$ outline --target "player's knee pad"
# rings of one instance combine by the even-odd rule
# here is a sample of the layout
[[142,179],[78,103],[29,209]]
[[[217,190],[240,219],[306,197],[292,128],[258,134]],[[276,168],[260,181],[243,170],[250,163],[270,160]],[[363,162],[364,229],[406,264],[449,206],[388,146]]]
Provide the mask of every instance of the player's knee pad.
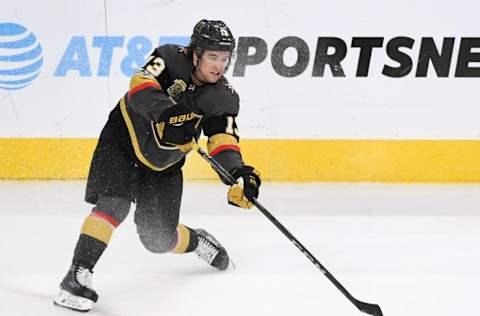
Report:
[[140,202],[137,206],[135,213],[134,220],[140,240],[147,250],[156,253],[163,253],[171,251],[175,246],[177,239],[177,235],[176,228],[178,223],[178,219],[176,216],[172,216],[158,208],[148,207]]
[[175,247],[177,240],[176,230],[173,231],[169,230],[150,230],[143,227],[137,227],[137,232],[141,241],[145,248],[151,252],[156,253],[164,253],[169,252]]
[[124,198],[116,197],[101,196],[98,199],[97,203],[91,212],[101,213],[99,214],[105,215],[116,223],[115,227],[124,221],[128,214],[130,209],[131,204],[129,200]]

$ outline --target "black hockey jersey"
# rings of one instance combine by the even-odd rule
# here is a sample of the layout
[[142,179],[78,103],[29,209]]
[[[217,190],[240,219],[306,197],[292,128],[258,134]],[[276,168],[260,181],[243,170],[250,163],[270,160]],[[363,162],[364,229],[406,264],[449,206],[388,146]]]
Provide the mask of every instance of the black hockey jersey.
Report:
[[157,136],[155,128],[161,112],[176,103],[181,103],[201,117],[197,127],[197,140],[202,132],[208,137],[208,151],[213,156],[229,171],[243,165],[239,145],[239,138],[236,120],[239,110],[239,96],[224,77],[215,83],[197,86],[190,80],[193,68],[192,57],[185,47],[173,45],[164,45],[155,49],[144,66],[135,73],[130,82],[130,89],[120,101],[121,112],[127,126],[136,156],[145,165],[151,169],[161,171],[184,159],[187,153],[183,152],[176,147],[161,142]]

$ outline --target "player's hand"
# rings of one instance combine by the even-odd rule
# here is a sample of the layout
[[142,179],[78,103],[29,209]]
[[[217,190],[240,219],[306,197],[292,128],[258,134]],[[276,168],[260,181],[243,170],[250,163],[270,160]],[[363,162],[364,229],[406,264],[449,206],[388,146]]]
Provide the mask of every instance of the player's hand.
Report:
[[252,198],[258,198],[261,181],[259,172],[250,166],[245,166],[236,169],[232,172],[232,176],[240,183],[231,186],[228,192],[228,203],[243,208],[250,208],[254,205],[251,203]]
[[191,146],[187,146],[195,137],[197,133],[196,128],[202,116],[190,110],[183,105],[179,104],[175,104],[162,112],[156,125],[156,130],[158,138],[164,143],[166,144],[178,146],[180,150],[184,149],[187,151],[191,149]]

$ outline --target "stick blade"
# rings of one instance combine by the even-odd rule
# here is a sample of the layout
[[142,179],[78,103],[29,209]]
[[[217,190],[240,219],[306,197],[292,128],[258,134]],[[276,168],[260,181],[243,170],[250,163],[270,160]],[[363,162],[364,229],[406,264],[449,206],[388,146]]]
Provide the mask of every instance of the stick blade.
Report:
[[365,313],[376,316],[383,316],[382,310],[381,310],[380,306],[376,304],[372,304],[363,302],[357,300],[355,305],[356,305],[358,309]]

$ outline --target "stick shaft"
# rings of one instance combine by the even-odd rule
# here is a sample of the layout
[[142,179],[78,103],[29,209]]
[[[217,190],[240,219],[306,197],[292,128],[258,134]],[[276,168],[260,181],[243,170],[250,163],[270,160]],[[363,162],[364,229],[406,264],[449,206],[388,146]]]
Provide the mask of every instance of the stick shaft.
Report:
[[[382,315],[379,305],[370,304],[359,301],[351,295],[339,281],[318,261],[303,244],[261,204],[256,198],[252,198],[251,201],[255,206],[259,210],[295,245],[317,268],[323,274],[327,277],[344,296],[358,308],[364,312],[374,315]],[[237,184],[236,179],[227,171],[213,158],[203,149],[199,145],[195,143],[193,147],[229,185]]]

